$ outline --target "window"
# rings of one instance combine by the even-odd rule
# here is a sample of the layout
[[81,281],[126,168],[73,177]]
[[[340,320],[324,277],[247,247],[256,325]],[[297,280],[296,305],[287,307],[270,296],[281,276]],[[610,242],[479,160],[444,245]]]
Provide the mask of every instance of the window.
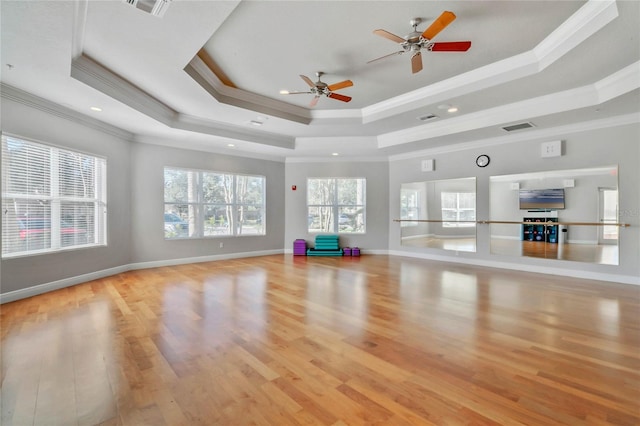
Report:
[[[616,223],[618,220],[618,193],[617,189],[607,188],[599,188],[599,210],[600,220],[603,224],[610,223]],[[604,243],[606,240],[613,241],[618,240],[619,234],[619,230],[618,226],[612,225],[605,225],[600,227],[600,243]]]
[[172,168],[166,167],[164,171],[164,230],[166,239],[245,235],[265,235],[265,177],[230,174],[206,171]]
[[[419,213],[419,191],[415,189],[401,189],[401,209],[400,220],[415,220],[420,218]],[[408,221],[400,222],[401,226],[402,227],[418,226],[418,222]]]
[[106,159],[4,135],[2,139],[2,256],[7,257],[56,251],[63,249],[101,245],[106,245]]
[[475,207],[476,203],[476,194],[465,192],[441,192],[441,204],[443,227],[475,227],[476,213]]
[[308,231],[314,233],[324,232],[337,233],[364,233],[366,229],[365,222],[366,179],[358,178],[310,178],[307,182]]

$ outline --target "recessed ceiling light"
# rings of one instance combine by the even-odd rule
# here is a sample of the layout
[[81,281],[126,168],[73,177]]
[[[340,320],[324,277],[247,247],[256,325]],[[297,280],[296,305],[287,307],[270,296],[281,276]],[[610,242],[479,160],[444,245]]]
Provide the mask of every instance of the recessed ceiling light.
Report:
[[235,147],[235,144],[231,143],[227,144],[228,147]]
[[287,90],[280,90],[280,92],[278,93],[283,94],[289,94],[289,91]]
[[264,123],[256,120],[252,120],[248,123],[255,126],[262,126],[263,124]]
[[447,112],[452,113],[457,112],[458,110],[458,108],[454,106],[447,108]]
[[93,107],[90,107],[90,110],[97,112],[101,112],[103,110],[100,108],[95,106],[91,106]]
[[331,156],[337,156],[340,154],[336,152],[335,152],[331,154],[333,155]]

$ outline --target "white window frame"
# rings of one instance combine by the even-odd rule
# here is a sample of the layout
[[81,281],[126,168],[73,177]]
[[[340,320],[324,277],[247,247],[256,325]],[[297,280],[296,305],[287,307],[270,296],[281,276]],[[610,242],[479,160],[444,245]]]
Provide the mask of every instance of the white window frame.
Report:
[[[476,226],[475,222],[471,221],[461,221],[462,219],[460,217],[463,212],[473,211],[475,216],[476,209],[475,196],[475,192],[455,192],[443,191],[441,194],[441,207],[442,217],[445,217],[444,211],[455,212],[456,221],[447,222],[443,220],[443,228],[453,228],[472,227]],[[456,194],[456,208],[445,208],[442,199],[446,194]],[[461,207],[461,195],[472,194],[474,195],[474,206],[471,208],[465,208]]]
[[[344,177],[340,178],[334,177],[315,177],[313,178],[307,178],[307,229],[309,233],[319,233],[328,232],[340,234],[355,234],[360,235],[366,233],[366,178],[360,177]],[[358,180],[362,181],[362,204],[339,204],[339,185],[341,181],[346,181],[349,180]],[[332,181],[335,189],[333,192],[333,198],[328,204],[312,204],[309,202],[310,198],[311,182],[315,180]],[[333,230],[323,230],[319,231],[311,226],[315,223],[311,219],[311,210],[320,208],[328,209],[333,219]],[[341,212],[348,210],[357,211],[362,210],[361,217],[362,222],[360,225],[362,230],[354,230],[352,226],[350,230],[344,223],[341,228],[340,219]]]
[[[2,245],[2,258],[29,256],[74,249],[107,245],[107,160],[103,157],[59,147],[47,143],[31,140],[23,137],[2,133],[2,228],[3,232]],[[48,153],[48,193],[11,192],[11,177],[13,173],[9,143],[18,144]],[[59,177],[61,172],[60,158],[64,155],[81,156],[86,161],[93,161],[93,179],[92,196],[70,195],[61,194]],[[19,228],[15,222],[22,220],[29,224],[29,216],[23,217],[29,209],[27,205],[36,201],[50,206],[47,217],[38,218],[44,223],[43,228],[49,231],[48,245],[43,238],[42,247],[34,248],[27,246],[18,248],[18,244],[22,245],[20,241]],[[61,227],[62,210],[65,205],[73,205],[73,203],[93,204],[92,229],[83,229],[85,237],[72,241],[67,240],[63,245],[62,234],[66,231]],[[72,221],[75,230],[78,223],[74,217]],[[26,160],[30,162],[34,158],[30,157]],[[71,169],[72,172],[80,169]],[[29,167],[28,163],[23,167]],[[65,171],[69,171],[68,165]]]
[[[166,222],[164,229],[166,240],[209,238],[262,236],[266,235],[266,177],[262,175],[236,174],[217,171],[165,166],[163,174],[163,189],[166,184],[165,175],[167,171],[179,171],[193,174],[192,181],[194,185],[192,199],[185,201],[168,201],[163,194],[164,208],[164,214],[167,214],[167,206],[187,206],[189,213],[183,221],[188,222],[188,234],[168,236]],[[204,178],[206,174],[219,175],[231,178],[231,185],[232,191],[231,202],[213,203],[205,200],[204,189]],[[240,202],[238,195],[238,182],[241,177],[262,179],[262,188],[261,203],[254,203]],[[205,220],[207,208],[216,207],[225,207],[231,217],[231,223],[221,223],[220,228],[222,232],[210,234],[205,230]],[[256,207],[261,212],[258,219],[260,224],[257,232],[245,233],[241,231],[242,227],[239,216],[240,209],[245,207],[249,208]]]

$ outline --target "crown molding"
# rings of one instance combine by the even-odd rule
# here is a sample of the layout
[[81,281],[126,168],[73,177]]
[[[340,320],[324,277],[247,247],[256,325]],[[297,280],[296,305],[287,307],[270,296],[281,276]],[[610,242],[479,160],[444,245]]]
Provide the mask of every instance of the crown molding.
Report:
[[450,134],[494,126],[506,123],[529,120],[533,117],[569,111],[581,108],[597,105],[634,90],[640,88],[640,62],[636,62],[613,74],[593,84],[496,107],[452,118],[384,134],[378,136],[378,144],[379,148],[394,146]]
[[389,161],[397,161],[411,159],[422,156],[463,151],[480,148],[492,147],[507,144],[526,142],[542,139],[551,138],[556,138],[575,133],[628,125],[640,123],[640,112],[623,115],[559,126],[552,128],[531,130],[525,133],[511,134],[498,137],[489,138],[481,140],[450,145],[442,147],[438,147],[389,156]]
[[590,0],[576,12],[566,21],[535,47],[533,51],[539,59],[540,70],[545,68],[573,49],[615,19],[618,15],[616,0]]
[[618,12],[615,0],[590,0],[536,46],[531,50],[401,95],[360,109],[340,110],[310,110],[238,89],[225,86],[201,59],[196,55],[184,70],[211,95],[220,102],[306,124],[317,120],[346,119],[363,124],[371,123],[449,99],[489,88],[535,74],[545,69],[598,31],[618,16]]
[[292,150],[295,148],[295,137],[260,131],[254,131],[248,128],[243,128],[225,123],[203,119],[198,117],[183,114],[179,114],[177,119],[173,123],[173,128],[185,130],[217,136],[228,139],[240,140],[246,142],[251,142]]
[[208,141],[202,141],[186,139],[187,140],[180,140],[180,145],[176,147],[176,141],[171,139],[148,136],[139,135],[134,137],[133,143],[148,145],[161,146],[173,149],[187,149],[200,152],[205,152],[223,155],[233,157],[246,158],[283,163],[286,158],[285,154],[281,155],[267,154],[260,152],[255,152],[244,150],[240,150],[233,148],[227,148],[212,144]]
[[127,141],[133,140],[134,134],[83,114],[69,108],[65,107],[29,93],[20,89],[1,83],[0,86],[0,95],[1,97],[41,111],[51,115],[59,117],[108,134]]
[[185,67],[184,71],[199,85],[210,95],[219,102],[225,104],[261,113],[304,124],[308,124],[312,121],[308,110],[300,107],[298,107],[260,95],[224,85],[210,68],[206,64],[201,58],[196,55]]
[[352,163],[381,162],[388,163],[390,159],[386,156],[373,156],[361,157],[355,158],[351,156],[339,157],[329,156],[331,157],[287,157],[284,163],[333,163],[331,164],[340,163]]
[[177,116],[177,111],[176,111],[105,67],[93,59],[82,53],[80,56],[72,59],[70,76],[75,79],[144,114],[162,123],[169,125]]
[[202,119],[182,114],[166,105],[108,69],[86,55],[81,55],[71,61],[71,77],[76,79],[147,116],[171,128],[198,132],[230,139],[254,142],[292,149],[295,141],[292,137],[264,132],[252,131],[236,126],[209,120]]
[[407,111],[492,87],[538,73],[593,35],[618,16],[617,6],[615,0],[590,0],[541,42],[531,50],[476,69],[376,104],[363,108],[362,113],[364,124],[393,116]]

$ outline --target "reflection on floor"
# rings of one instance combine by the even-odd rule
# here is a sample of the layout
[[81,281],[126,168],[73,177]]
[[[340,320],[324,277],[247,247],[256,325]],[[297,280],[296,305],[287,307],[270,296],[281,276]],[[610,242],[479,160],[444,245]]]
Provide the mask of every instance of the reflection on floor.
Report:
[[[501,239],[491,239],[491,254],[499,255],[520,256],[555,259],[603,264],[618,265],[618,245],[598,245],[565,243],[561,244]],[[402,246],[411,247],[433,248],[464,252],[476,252],[476,243],[475,238],[449,238],[421,237],[423,238],[402,239]]]
[[419,238],[403,238],[401,242],[402,246],[411,247],[437,248],[441,249],[466,252],[476,252],[476,241],[475,237],[453,238],[422,237],[421,237]]
[[523,256],[584,262],[603,264],[618,265],[618,245],[603,245],[560,243],[561,244],[530,241],[509,240],[501,239],[491,239],[491,254]]

